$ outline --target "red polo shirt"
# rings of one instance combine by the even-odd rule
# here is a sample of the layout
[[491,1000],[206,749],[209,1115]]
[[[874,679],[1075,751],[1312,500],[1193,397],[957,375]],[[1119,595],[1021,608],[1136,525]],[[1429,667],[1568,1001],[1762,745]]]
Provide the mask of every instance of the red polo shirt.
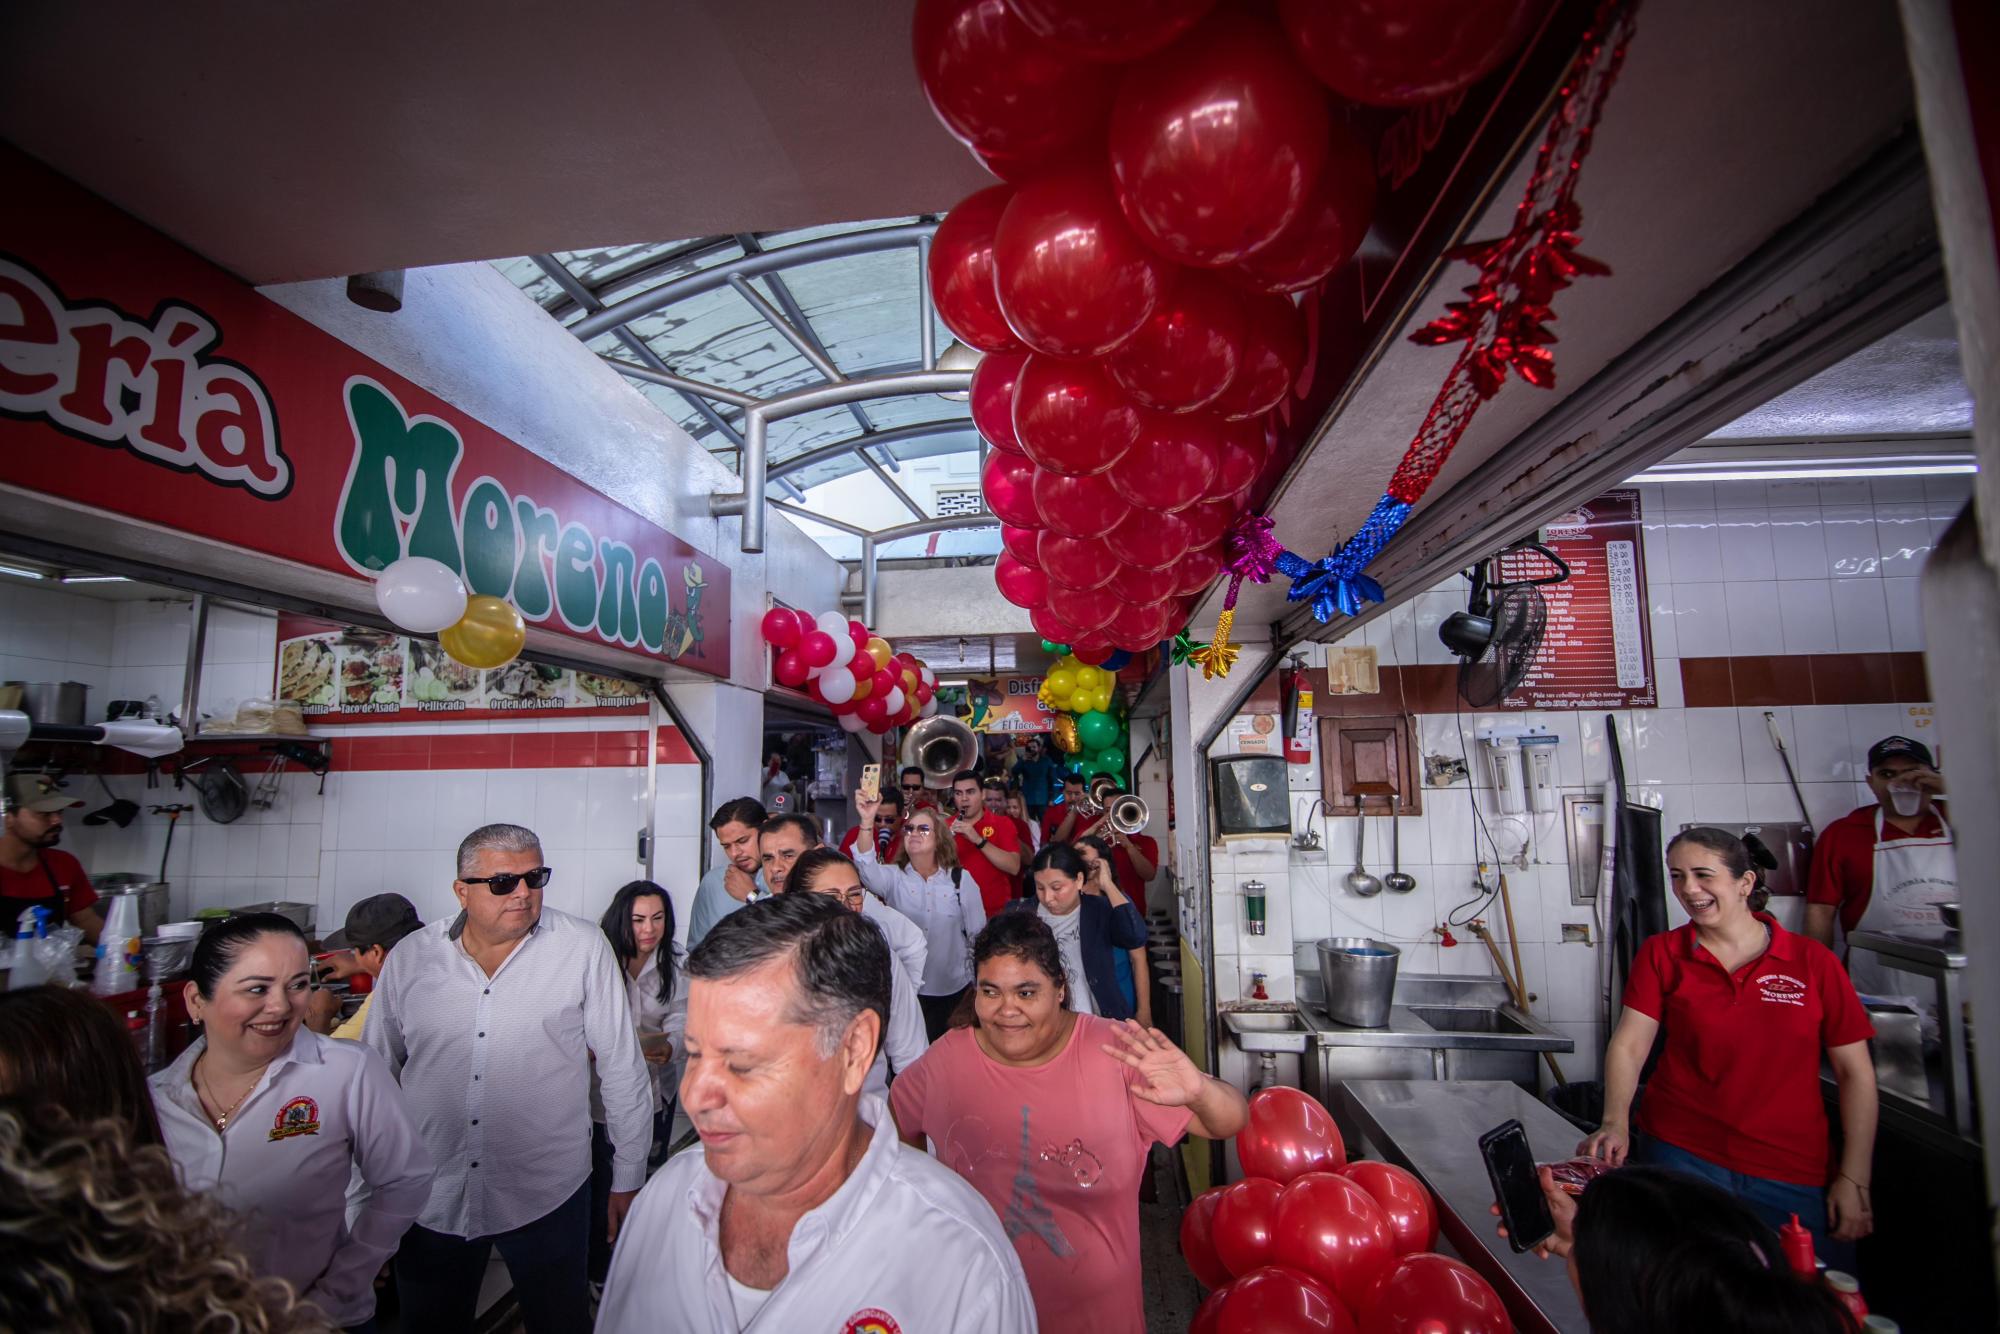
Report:
[[[1017,878],[1002,871],[989,861],[973,839],[958,835],[955,839],[955,850],[960,863],[979,885],[983,904],[989,919],[999,913],[1016,895]],[[1018,852],[1020,846],[1012,817],[988,811],[978,816],[974,824],[979,836],[1000,850]]]
[[[1125,846],[1113,846],[1113,866],[1114,878],[1121,891],[1138,906],[1143,917],[1147,911],[1146,886],[1148,880],[1140,878]],[[1140,850],[1157,871],[1159,863],[1158,841],[1143,834],[1128,835],[1128,842]]]
[[1822,1188],[1829,1179],[1828,1126],[1819,1082],[1823,1051],[1871,1038],[1875,1033],[1842,965],[1832,952],[1809,938],[1786,931],[1768,914],[1757,914],[1772,934],[1766,953],[1730,975],[1698,941],[1692,924],[1647,939],[1635,959],[1623,1003],[1661,1023],[1665,1046],[1635,1119],[1636,1128],[1730,1170],[1769,1179]]
[[[885,865],[894,861],[901,848],[901,831],[892,833],[887,825],[879,825],[875,828],[877,859]],[[851,858],[858,841],[859,825],[847,830],[839,846],[840,853]]]
[[[59,892],[66,902],[66,911],[70,916],[95,906],[98,896],[80,862],[68,852],[53,848],[40,851],[38,865],[23,873],[0,866],[0,896],[10,900],[36,900],[48,898]],[[8,903],[5,914],[10,922],[19,915],[20,906]],[[50,927],[64,924],[59,921],[50,921]]]
[[[1875,853],[1877,845],[1876,822],[1878,806],[1872,805],[1850,812],[1818,832],[1810,865],[1807,896],[1809,903],[1836,905],[1843,932],[1852,932],[1862,919],[1872,898]],[[1906,833],[1885,822],[1884,834],[1893,840],[1942,837],[1946,827],[1935,810],[1928,812],[1914,831]]]

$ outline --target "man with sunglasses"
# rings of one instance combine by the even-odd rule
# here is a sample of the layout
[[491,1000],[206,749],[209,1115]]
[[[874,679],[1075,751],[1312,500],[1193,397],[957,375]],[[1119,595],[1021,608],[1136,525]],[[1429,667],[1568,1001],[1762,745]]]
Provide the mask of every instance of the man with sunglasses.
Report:
[[936,796],[926,785],[924,772],[919,766],[906,766],[900,771],[898,786],[904,805],[903,815],[905,819],[920,806],[928,805],[934,807],[938,804]]
[[609,1220],[614,1238],[644,1178],[652,1127],[652,1088],[630,1018],[625,979],[598,925],[544,906],[543,892],[552,874],[535,833],[519,826],[495,823],[473,831],[459,846],[453,891],[462,911],[405,936],[384,963],[363,1040],[389,1060],[438,1170],[429,1200],[395,1260],[406,1329],[470,1332],[491,1249],[501,1251],[529,1334],[553,1334],[587,1328],[593,1062],[615,1154]]

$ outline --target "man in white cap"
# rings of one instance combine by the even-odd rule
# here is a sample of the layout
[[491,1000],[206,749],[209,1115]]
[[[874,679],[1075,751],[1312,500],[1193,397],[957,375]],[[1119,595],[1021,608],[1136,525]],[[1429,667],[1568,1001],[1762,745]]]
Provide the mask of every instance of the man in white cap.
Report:
[[63,830],[63,811],[85,804],[61,790],[52,778],[42,773],[12,773],[6,778],[4,822],[0,822],[0,928],[8,939],[15,937],[19,917],[37,907],[45,908],[50,927],[67,923],[82,928],[86,941],[96,942],[104,920],[96,907],[98,897],[78,859],[56,848]]

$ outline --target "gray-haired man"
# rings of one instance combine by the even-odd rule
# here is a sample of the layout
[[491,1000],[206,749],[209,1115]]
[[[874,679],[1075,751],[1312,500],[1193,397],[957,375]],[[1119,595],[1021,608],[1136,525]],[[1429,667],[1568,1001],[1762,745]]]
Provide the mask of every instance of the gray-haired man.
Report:
[[462,912],[407,936],[388,957],[376,987],[364,1041],[389,1060],[438,1169],[429,1203],[403,1241],[396,1265],[406,1327],[428,1331],[470,1331],[490,1249],[497,1246],[508,1268],[529,1332],[554,1334],[587,1327],[592,1056],[615,1152],[609,1224],[614,1235],[644,1178],[652,1122],[651,1087],[629,1015],[625,982],[604,936],[593,923],[542,906],[549,875],[536,834],[517,825],[494,824],[477,829],[460,844],[454,890]]
[[747,906],[720,921],[687,960],[690,988],[682,1104],[701,1137],[704,1151],[672,1158],[640,1194],[613,1260],[597,1324],[598,1334],[735,1334],[739,1330],[899,1330],[929,1334],[1034,1334],[1035,1313],[1018,1257],[986,1200],[954,1172],[900,1141],[883,1099],[861,1093],[889,1010],[894,963],[882,934],[829,896],[786,894]]

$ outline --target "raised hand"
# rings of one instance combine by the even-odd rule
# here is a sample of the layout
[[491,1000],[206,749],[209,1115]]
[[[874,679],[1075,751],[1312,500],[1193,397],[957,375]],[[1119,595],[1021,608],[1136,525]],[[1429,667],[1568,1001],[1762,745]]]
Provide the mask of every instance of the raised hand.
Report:
[[1139,1072],[1142,1081],[1133,1085],[1133,1095],[1158,1105],[1172,1107],[1190,1105],[1203,1093],[1205,1078],[1189,1057],[1158,1030],[1145,1028],[1129,1019],[1118,1022],[1117,1044],[1102,1044],[1102,1050]]

